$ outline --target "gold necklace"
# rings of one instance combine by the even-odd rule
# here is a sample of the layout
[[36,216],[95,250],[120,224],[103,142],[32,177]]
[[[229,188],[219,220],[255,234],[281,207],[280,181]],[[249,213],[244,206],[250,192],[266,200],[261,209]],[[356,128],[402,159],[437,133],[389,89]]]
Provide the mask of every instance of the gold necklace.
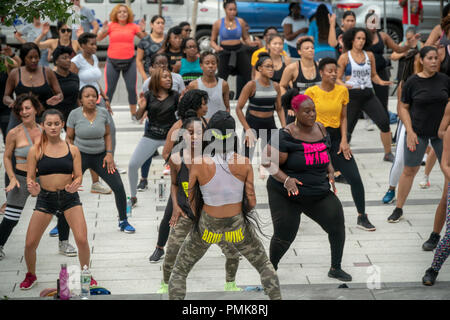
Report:
[[233,22],[232,20],[230,23],[229,21],[229,26],[227,28],[228,30],[232,30]]
[[87,115],[85,111],[83,111],[83,114],[85,118],[89,121],[90,125],[93,125],[94,120],[95,122],[96,116],[96,111],[94,112],[94,116],[93,120],[90,120]]

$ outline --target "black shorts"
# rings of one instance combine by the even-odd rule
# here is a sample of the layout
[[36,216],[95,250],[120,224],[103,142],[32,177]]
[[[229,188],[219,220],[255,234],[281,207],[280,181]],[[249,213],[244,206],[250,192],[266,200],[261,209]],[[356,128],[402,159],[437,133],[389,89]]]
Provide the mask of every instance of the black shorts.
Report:
[[50,214],[53,214],[58,217],[63,214],[67,210],[74,207],[82,204],[80,200],[78,192],[70,193],[64,190],[60,190],[55,192],[44,190],[46,189],[41,189],[36,201],[35,210]]

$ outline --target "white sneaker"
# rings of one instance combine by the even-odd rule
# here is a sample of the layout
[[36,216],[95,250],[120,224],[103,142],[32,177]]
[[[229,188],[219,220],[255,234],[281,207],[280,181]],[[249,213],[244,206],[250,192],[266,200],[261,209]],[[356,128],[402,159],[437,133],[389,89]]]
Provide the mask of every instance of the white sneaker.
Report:
[[425,175],[424,175],[420,183],[419,184],[420,188],[424,189],[428,189],[430,186],[429,177]]
[[108,187],[104,186],[100,181],[93,184],[92,183],[91,189],[91,193],[107,194],[111,194],[112,192],[112,190]]
[[116,169],[119,173],[120,174],[126,174],[127,172],[127,170],[120,167],[116,165]]
[[373,121],[371,119],[367,119],[366,122],[366,128],[365,126],[366,131],[374,131],[375,129],[375,127]]
[[3,260],[5,256],[5,254],[3,250],[3,246],[0,246],[0,260]]
[[64,241],[59,241],[59,253],[69,257],[72,257],[77,256],[77,250],[66,240]]

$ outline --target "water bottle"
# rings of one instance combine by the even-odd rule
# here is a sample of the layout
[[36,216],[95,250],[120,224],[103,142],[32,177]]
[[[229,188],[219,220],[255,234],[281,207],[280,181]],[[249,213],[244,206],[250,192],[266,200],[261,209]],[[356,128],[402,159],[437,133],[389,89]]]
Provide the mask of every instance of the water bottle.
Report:
[[81,299],[89,299],[90,295],[90,287],[91,277],[91,273],[86,265],[85,265],[81,273]]
[[70,298],[70,290],[68,284],[69,275],[67,271],[67,265],[65,264],[61,264],[61,270],[59,276],[60,295],[60,299],[63,300],[69,300]]
[[165,197],[166,186],[163,175],[161,177],[158,184],[158,197],[160,201],[162,201],[166,198]]
[[126,213],[128,218],[132,216],[132,205],[131,198],[129,197],[127,197],[127,202]]

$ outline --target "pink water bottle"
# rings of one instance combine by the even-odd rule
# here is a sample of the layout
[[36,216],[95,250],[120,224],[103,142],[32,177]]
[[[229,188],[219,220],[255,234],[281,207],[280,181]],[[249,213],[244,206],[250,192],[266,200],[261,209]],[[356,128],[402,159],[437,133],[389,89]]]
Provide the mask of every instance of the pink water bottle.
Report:
[[59,275],[60,293],[60,299],[63,300],[69,300],[70,298],[70,290],[68,285],[69,277],[66,264],[61,264],[61,270]]

